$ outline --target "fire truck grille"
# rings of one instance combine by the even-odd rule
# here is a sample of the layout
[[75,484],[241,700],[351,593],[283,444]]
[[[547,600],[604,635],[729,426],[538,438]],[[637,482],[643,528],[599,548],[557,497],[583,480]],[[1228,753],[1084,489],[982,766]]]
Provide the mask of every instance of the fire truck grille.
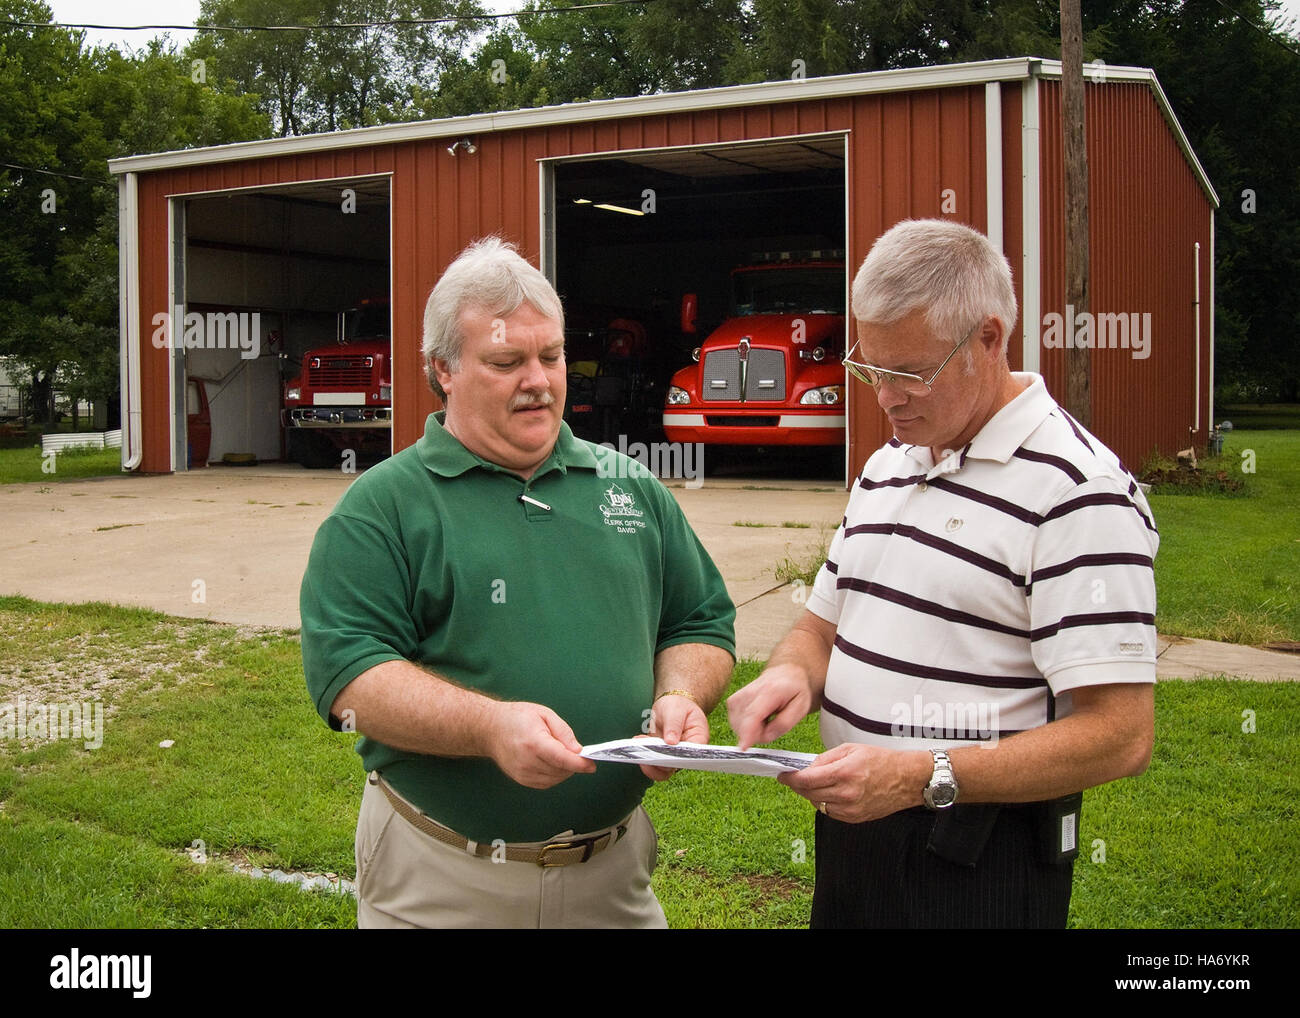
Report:
[[785,358],[782,350],[754,349],[750,352],[747,376],[746,401],[784,401],[786,397],[785,372]]
[[740,376],[738,351],[734,349],[713,350],[707,353],[704,362],[702,400],[706,402],[727,400],[734,401],[740,399]]
[[322,366],[310,372],[310,384],[314,387],[365,387],[370,384],[373,369],[365,365],[364,360],[357,358],[331,358],[323,361]]
[[[751,349],[748,359],[744,401],[784,401],[786,397],[785,356],[781,350]],[[702,400],[707,401],[742,401],[740,360],[738,351],[733,348],[707,352],[704,360]]]

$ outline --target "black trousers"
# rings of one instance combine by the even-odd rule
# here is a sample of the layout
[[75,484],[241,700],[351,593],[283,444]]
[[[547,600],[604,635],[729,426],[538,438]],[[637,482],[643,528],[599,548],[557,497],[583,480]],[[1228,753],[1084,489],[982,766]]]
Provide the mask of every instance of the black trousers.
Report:
[[1004,807],[974,867],[952,864],[926,848],[935,814],[923,808],[903,811],[877,821],[850,825],[818,813],[816,820],[816,881],[811,921],[812,929],[848,928],[925,929],[952,928],[1065,928],[1071,891],[1073,864],[1043,862],[1035,811],[1028,809]]

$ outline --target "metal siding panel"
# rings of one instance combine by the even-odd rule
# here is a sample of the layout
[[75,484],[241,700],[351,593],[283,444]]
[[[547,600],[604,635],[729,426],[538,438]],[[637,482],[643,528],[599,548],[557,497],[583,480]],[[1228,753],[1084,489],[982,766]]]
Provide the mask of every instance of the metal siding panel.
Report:
[[472,182],[474,218],[468,227],[474,240],[492,232],[498,232],[517,244],[522,240],[504,219],[504,210],[501,200],[503,135],[488,135],[479,141],[477,153],[465,160],[465,152],[456,158],[459,163],[464,158],[466,178]]
[[795,135],[803,133],[821,132],[820,124],[806,129],[802,123],[805,104],[793,104],[767,110],[759,119],[765,123],[765,132],[767,136]]
[[668,145],[673,146],[694,144],[696,140],[694,132],[694,123],[693,118],[685,114],[673,114],[668,117]]
[[617,146],[621,149],[637,149],[646,147],[645,140],[645,123],[634,120],[621,120],[615,122],[617,129]]
[[1022,98],[1019,88],[1004,87],[1002,91],[1003,237],[1004,253],[1011,267],[1016,296],[1018,313],[1016,326],[1008,342],[1008,359],[1012,370],[1023,370],[1023,331],[1024,283],[1020,269],[1024,253],[1022,197],[1023,189],[1021,140]]
[[660,115],[647,118],[642,127],[644,145],[648,147],[659,147],[666,144],[668,133],[667,120],[665,116]]
[[[958,200],[953,218],[983,228],[986,218],[983,91],[981,85],[901,95],[867,96],[852,99],[852,130],[849,147],[850,226],[849,270],[851,279],[877,237],[903,218],[943,217],[943,188],[952,187]],[[869,456],[893,434],[870,388],[850,378],[849,413],[849,469],[852,476],[858,474]],[[1004,161],[1010,172],[1019,173],[1019,157]],[[1015,136],[1018,145],[1019,103],[1016,99]]]
[[[875,239],[885,228],[884,202],[885,180],[885,113],[883,101],[877,97],[854,99],[848,149],[849,229],[848,269],[850,286],[852,279]],[[866,460],[889,436],[888,423],[870,387],[848,376],[848,471],[850,478],[859,474]],[[850,343],[857,337],[851,334]]]
[[940,216],[943,166],[943,129],[940,98],[936,91],[912,96],[908,107],[909,131],[912,144],[903,154],[906,158],[908,167],[907,175],[909,200],[906,214],[909,218],[920,210],[923,217],[936,217]]
[[139,270],[140,308],[138,341],[140,345],[140,381],[142,458],[139,469],[146,473],[165,473],[171,471],[170,436],[170,390],[168,350],[155,348],[151,341],[153,330],[152,317],[160,311],[168,311],[168,202],[166,196],[166,181],[159,175],[142,175],[139,184]]
[[595,151],[607,151],[616,150],[622,147],[620,143],[620,126],[623,121],[607,121],[595,125],[593,132],[593,145]]
[[[1063,205],[1064,201],[1062,128],[1060,114],[1061,92],[1059,82],[1039,80],[1040,155],[1040,251],[1041,309],[1044,316],[1053,311],[1062,313],[1064,305],[1064,232]],[[1060,400],[1064,394],[1064,359],[1062,350],[1041,348],[1040,353],[1040,370],[1049,391]]]
[[391,201],[391,269],[393,344],[392,380],[394,393],[392,442],[394,452],[413,444],[422,432],[424,420],[435,402],[428,388],[421,357],[423,304],[428,294],[419,268],[429,261],[434,183],[420,173],[432,152],[413,144],[399,146],[394,153]]
[[[522,141],[521,158],[521,172],[525,194],[524,227],[529,249],[540,253],[542,245],[540,220],[539,161],[547,153],[547,141],[543,131],[527,132]],[[665,126],[660,124],[661,129]]]
[[828,103],[824,101],[796,104],[795,110],[797,118],[797,133],[819,133],[827,130],[829,114]]
[[952,94],[948,102],[956,129],[950,137],[953,143],[944,153],[945,175],[952,173],[963,178],[969,198],[965,204],[958,203],[958,217],[975,228],[987,232],[988,223],[987,167],[984,155],[985,145],[985,110],[983,88],[966,88],[958,90],[949,90]]
[[[1150,314],[1150,341],[1146,358],[1137,357],[1130,336],[1128,350],[1114,345],[1123,336],[1112,336],[1108,348],[1092,350],[1092,431],[1136,471],[1154,449],[1169,454],[1194,442],[1203,446],[1208,428],[1208,322],[1212,313],[1205,295],[1211,208],[1148,89],[1141,83],[1107,82],[1086,85],[1090,181],[1090,311],[1094,314],[1123,314],[1143,328],[1143,315]],[[1044,197],[1043,234],[1044,312],[1064,310],[1063,191],[1059,82],[1044,82]],[[1190,434],[1196,407],[1192,392],[1195,380],[1192,252],[1197,241],[1201,242],[1202,308],[1200,403],[1201,431]],[[1046,378],[1053,393],[1064,392],[1064,350],[1043,350]]]
[[525,213],[528,206],[528,196],[536,194],[536,185],[528,179],[531,175],[526,161],[524,139],[518,135],[502,136],[499,171],[501,187],[499,194],[501,216],[508,230],[520,239],[521,246],[531,255],[535,255],[539,248],[535,241],[530,242],[530,234],[536,232],[536,223],[530,223]]
[[743,127],[741,133],[737,138],[728,140],[737,140],[743,138],[770,137],[773,133],[774,112],[771,108],[749,107],[743,110]]

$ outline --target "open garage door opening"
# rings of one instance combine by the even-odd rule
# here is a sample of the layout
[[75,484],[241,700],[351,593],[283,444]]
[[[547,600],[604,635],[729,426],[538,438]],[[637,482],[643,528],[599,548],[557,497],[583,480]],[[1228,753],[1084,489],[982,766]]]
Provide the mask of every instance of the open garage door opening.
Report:
[[173,329],[177,467],[286,460],[309,466],[353,470],[392,453],[390,179],[384,176],[322,181],[255,190],[241,190],[173,200],[175,248]]
[[807,475],[809,467],[842,480],[846,428],[843,367],[846,292],[845,139],[836,135],[708,147],[671,149],[554,163],[552,169],[555,284],[565,303],[569,377],[566,419],[580,437],[629,447],[665,443],[702,449],[705,460],[734,472]]

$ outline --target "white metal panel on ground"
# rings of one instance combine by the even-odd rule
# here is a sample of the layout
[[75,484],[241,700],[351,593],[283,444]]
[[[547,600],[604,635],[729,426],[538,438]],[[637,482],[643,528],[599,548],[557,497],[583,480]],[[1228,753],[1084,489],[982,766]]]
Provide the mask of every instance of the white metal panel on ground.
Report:
[[109,433],[91,432],[42,435],[42,452],[57,451],[77,447],[88,447],[97,449],[121,447],[121,429]]

